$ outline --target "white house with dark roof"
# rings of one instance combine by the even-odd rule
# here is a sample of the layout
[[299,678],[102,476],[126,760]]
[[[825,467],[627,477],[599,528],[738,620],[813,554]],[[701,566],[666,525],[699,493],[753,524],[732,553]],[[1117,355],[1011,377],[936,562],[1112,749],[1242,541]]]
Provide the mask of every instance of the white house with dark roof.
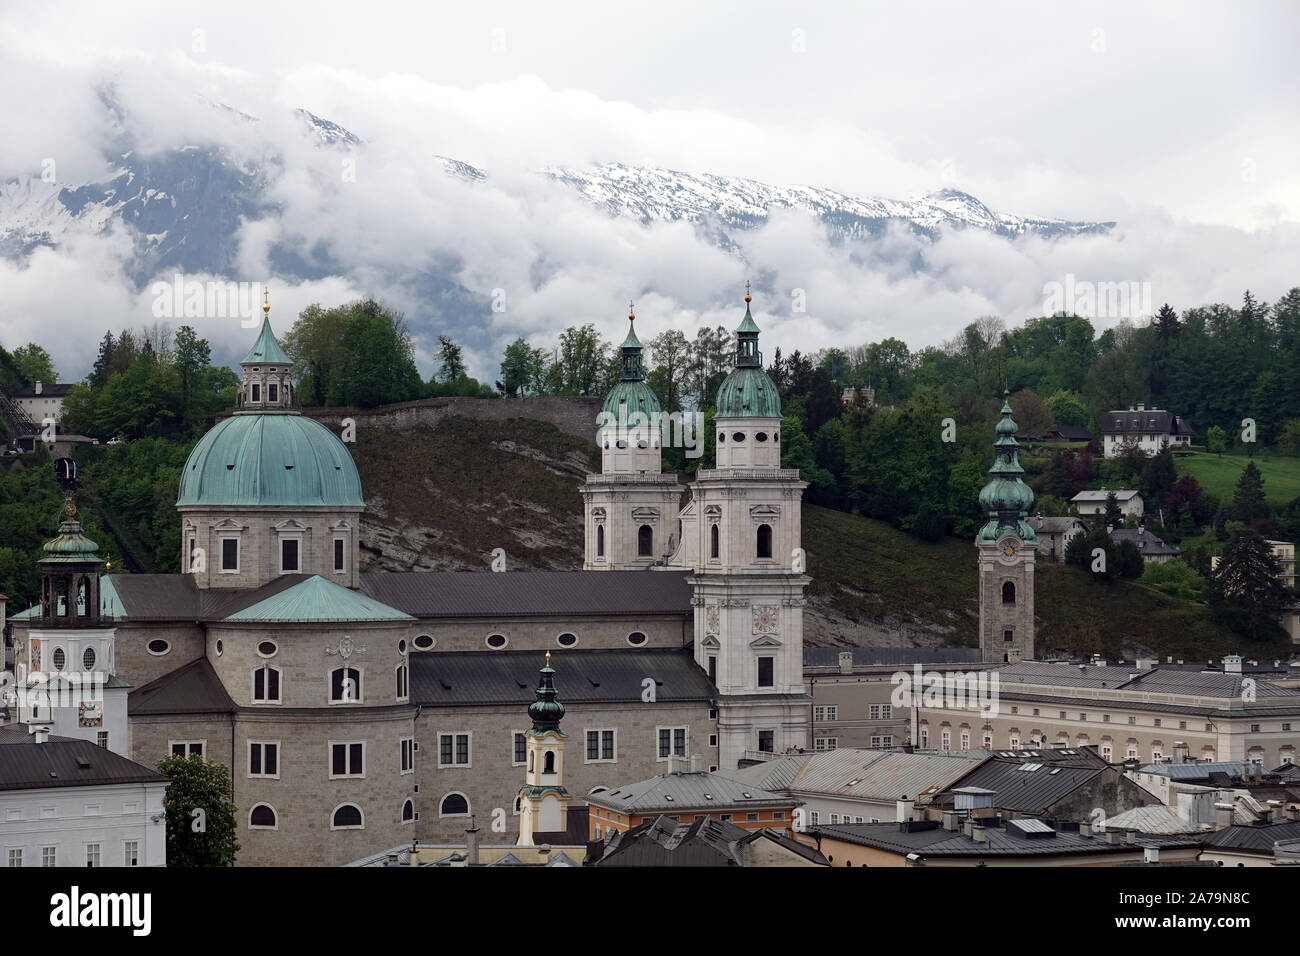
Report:
[[1138,549],[1144,561],[1150,563],[1165,563],[1174,559],[1181,554],[1180,550],[1170,545],[1153,533],[1143,527],[1135,529],[1114,529],[1111,533],[1111,538],[1117,543],[1127,540],[1133,543]]
[[0,865],[38,867],[166,866],[166,832],[162,799],[170,782],[166,776],[85,740],[50,735],[47,727],[32,732],[25,724],[13,724],[0,728]]
[[1108,459],[1117,457],[1125,447],[1132,445],[1149,455],[1155,455],[1167,446],[1190,446],[1194,432],[1186,420],[1168,411],[1147,407],[1143,404],[1138,404],[1126,410],[1113,410],[1103,415],[1102,430],[1104,457]]
[[1121,512],[1125,516],[1132,515],[1141,519],[1144,513],[1144,501],[1140,493],[1133,489],[1109,489],[1104,488],[1096,490],[1084,490],[1072,497],[1071,502],[1080,516],[1087,517],[1105,516],[1106,504],[1109,494],[1114,494]]
[[1028,523],[1035,531],[1039,551],[1046,557],[1059,563],[1065,561],[1065,550],[1070,540],[1078,534],[1086,534],[1088,529],[1085,523],[1075,516],[1053,517],[1038,515],[1027,519]]

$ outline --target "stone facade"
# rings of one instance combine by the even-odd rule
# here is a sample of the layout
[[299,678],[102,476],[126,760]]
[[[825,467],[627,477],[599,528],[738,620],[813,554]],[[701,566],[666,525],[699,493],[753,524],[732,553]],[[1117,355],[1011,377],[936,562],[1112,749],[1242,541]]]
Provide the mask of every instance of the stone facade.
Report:
[[1034,568],[1037,548],[1035,544],[1025,542],[1014,536],[1007,536],[992,545],[979,544],[980,617],[979,624],[980,644],[984,661],[1013,663],[1019,660],[1033,660],[1035,652],[1034,600]]
[[[345,587],[357,588],[360,552],[359,536],[361,508],[329,508],[313,509],[278,507],[246,508],[183,507],[179,509],[182,523],[182,567],[188,567],[200,588],[245,588],[261,586],[283,573],[318,574]],[[283,541],[297,541],[297,568],[283,568]],[[226,567],[225,540],[236,541],[234,568]],[[342,541],[342,554],[337,553],[336,540]],[[342,556],[342,569],[337,567],[336,558]]]

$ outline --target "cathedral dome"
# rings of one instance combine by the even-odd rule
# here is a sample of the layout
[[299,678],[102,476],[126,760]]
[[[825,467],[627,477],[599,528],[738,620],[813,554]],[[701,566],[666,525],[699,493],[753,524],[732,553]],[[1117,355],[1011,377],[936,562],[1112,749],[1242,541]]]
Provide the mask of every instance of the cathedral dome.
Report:
[[644,381],[645,375],[642,354],[643,347],[636,335],[634,328],[635,315],[630,303],[629,310],[629,330],[620,347],[620,380],[607,394],[601,410],[618,418],[620,405],[626,405],[625,416],[629,417],[638,412],[642,413],[649,419],[651,415],[661,412],[661,404],[653,389]]
[[292,413],[234,414],[208,431],[192,450],[181,475],[177,506],[252,506],[365,507],[360,478],[350,452],[337,435],[315,420]]
[[737,343],[734,369],[719,386],[715,402],[715,418],[781,418],[781,403],[779,390],[762,368],[762,357],[758,349],[759,328],[754,321],[750,309],[751,296],[746,283],[746,314],[737,329]]

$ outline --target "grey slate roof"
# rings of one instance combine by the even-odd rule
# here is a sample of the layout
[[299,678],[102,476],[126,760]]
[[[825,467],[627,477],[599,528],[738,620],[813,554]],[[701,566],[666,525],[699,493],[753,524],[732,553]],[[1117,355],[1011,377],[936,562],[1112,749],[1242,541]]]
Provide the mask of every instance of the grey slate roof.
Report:
[[533,846],[543,845],[579,847],[585,847],[589,838],[589,807],[569,805],[566,815],[567,828],[563,831],[535,831],[533,835]]
[[[993,752],[990,759],[959,779],[956,788],[980,787],[993,792],[992,803],[995,808],[1021,813],[1047,815],[1056,804],[1102,773],[1117,773],[1091,748],[1017,750],[1014,756],[1004,756],[1007,752]],[[948,802],[951,798],[951,790],[936,797],[934,802]]]
[[218,621],[309,579],[311,575],[280,575],[258,588],[197,588],[191,574],[116,574],[106,576],[108,600],[113,600],[112,612],[113,618],[134,621]]
[[[1240,699],[1244,675],[1156,665],[1140,672],[1136,664],[1124,666],[1043,662],[1021,662],[999,668],[1000,683],[1005,689],[1023,683],[1099,689],[1120,688],[1161,693]],[[1291,698],[1300,704],[1300,692],[1261,680],[1255,680],[1255,693],[1257,697]],[[1088,705],[1095,708],[1105,704],[1099,701]],[[1174,705],[1159,704],[1172,710]]]
[[1216,847],[1272,856],[1275,842],[1286,840],[1300,839],[1300,822],[1294,821],[1283,822],[1258,825],[1235,825],[1224,828],[1207,837],[1204,842],[1207,847]]
[[36,744],[24,724],[11,724],[0,728],[0,791],[39,789],[63,787],[140,783],[165,783],[168,777],[86,740],[52,735],[45,743]]
[[235,703],[227,693],[207,658],[203,656],[131,692],[128,697],[128,713],[132,716],[195,713],[232,713],[235,709]]
[[789,789],[806,762],[812,758],[813,754],[809,753],[781,755],[777,758],[728,772],[732,779],[757,786],[765,790],[780,791]]
[[962,647],[925,648],[891,647],[806,647],[802,650],[804,667],[838,667],[839,653],[852,652],[854,666],[888,666],[892,667],[909,666],[916,663],[928,664],[971,663],[981,661],[980,648]]
[[734,808],[738,810],[792,807],[795,801],[789,796],[769,791],[715,773],[699,772],[673,772],[626,784],[587,797],[588,804],[620,812],[642,814],[652,812],[673,814],[678,812],[709,811]]
[[1111,538],[1117,543],[1127,540],[1135,544],[1144,557],[1155,556],[1175,556],[1182,554],[1180,550],[1169,545],[1150,531],[1143,529],[1116,529],[1110,533]]
[[1112,410],[1103,417],[1102,426],[1103,435],[1149,434],[1162,435],[1192,435],[1193,431],[1185,420],[1169,411],[1154,409],[1139,410]]
[[924,857],[1048,856],[1097,853],[1104,854],[1132,853],[1147,847],[1174,848],[1199,845],[1202,839],[1196,836],[1137,834],[1134,844],[1109,844],[1104,836],[1082,836],[1074,830],[1054,830],[1054,836],[1026,836],[990,825],[985,828],[986,842],[979,842],[961,832],[952,832],[930,824],[917,824],[879,823],[823,826],[812,828],[811,833],[861,845],[903,854],[915,852]]
[[761,840],[771,842],[802,858],[821,865],[829,863],[821,853],[771,829],[747,830],[709,816],[687,823],[680,823],[661,816],[626,831],[618,833],[606,843],[590,842],[586,864],[595,866],[668,867],[720,867],[743,866],[745,846]]
[[1058,435],[1062,440],[1069,441],[1090,441],[1094,440],[1095,436],[1085,428],[1081,426],[1057,425],[1048,431],[1049,436],[1054,435]]
[[914,798],[937,792],[953,784],[989,758],[985,751],[908,753],[897,751],[841,748],[834,750],[801,755],[797,766],[792,758],[784,757],[772,762],[782,765],[769,771],[766,763],[731,772],[731,778],[758,785],[770,785],[759,781],[771,781],[775,788],[803,794],[818,794],[879,801],[894,801],[905,795]]
[[[656,680],[656,700],[713,700],[718,692],[693,659],[690,648],[651,648],[643,649],[571,650],[552,651],[552,660],[559,700],[564,703],[579,702],[641,701],[642,682],[647,676]],[[506,704],[526,706],[534,700],[539,670],[545,659],[542,651],[484,651],[418,653],[411,655],[411,703],[432,707],[483,704]]]
[[42,390],[40,394],[36,393],[34,384],[25,386],[12,393],[12,398],[61,398],[66,396],[74,386],[70,383],[42,383]]
[[1110,494],[1114,494],[1118,502],[1122,503],[1138,495],[1139,491],[1132,489],[1101,489],[1099,490],[1086,490],[1078,492],[1070,500],[1074,502],[1097,502],[1104,503],[1108,498]]
[[1241,762],[1196,762],[1192,763],[1176,764],[1172,763],[1150,764],[1139,767],[1138,772],[1167,776],[1172,780],[1185,782],[1199,780],[1209,780],[1211,773],[1223,773],[1230,777],[1242,775],[1244,764]]
[[1046,517],[1039,515],[1030,517],[1026,520],[1035,531],[1047,534],[1058,534],[1081,528],[1086,528],[1086,524],[1079,518],[1075,516],[1055,517]]

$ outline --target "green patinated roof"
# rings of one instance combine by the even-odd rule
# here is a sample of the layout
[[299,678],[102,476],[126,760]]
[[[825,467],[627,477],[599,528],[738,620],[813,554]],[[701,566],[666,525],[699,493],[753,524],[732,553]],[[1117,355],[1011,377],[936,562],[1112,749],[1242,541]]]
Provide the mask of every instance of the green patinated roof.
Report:
[[264,317],[259,336],[245,357],[240,364],[257,364],[262,363],[291,364],[290,360],[280,346],[271,328],[268,315]]
[[752,333],[756,334],[760,332],[759,328],[752,317],[750,308],[747,304],[746,312],[741,323],[736,330],[737,333]]
[[83,534],[80,523],[76,518],[76,509],[69,498],[65,508],[65,516],[58,529],[58,536],[43,545],[44,557],[37,562],[43,565],[63,563],[101,563],[98,553],[98,545]]
[[412,616],[343,586],[314,575],[306,580],[224,619],[231,622],[319,622],[409,621],[416,620]]
[[715,418],[754,417],[781,418],[781,402],[779,392],[775,385],[762,369],[757,367],[744,367],[733,370],[722,383],[717,392]]
[[634,321],[631,317],[629,320],[629,329],[626,337],[620,347],[622,349],[641,349],[642,345],[635,334],[634,327]]
[[989,472],[992,477],[979,493],[979,503],[990,518],[978,533],[977,540],[981,542],[993,542],[1008,534],[1014,534],[1026,543],[1036,541],[1036,535],[1032,527],[1024,520],[1035,499],[1034,492],[1022,481],[1023,469],[1018,460],[1017,426],[1012,417],[1012,409],[1008,402],[1004,402],[1000,420],[995,427],[995,461]]
[[236,414],[211,428],[195,446],[185,464],[180,481],[177,506],[295,506],[364,507],[361,482],[351,455],[339,437],[314,419],[294,414]]
[[654,391],[644,381],[621,381],[612,388],[603,403],[602,410],[618,416],[620,404],[627,404],[626,415],[630,416],[635,412],[641,412],[648,416],[661,411],[661,404]]

